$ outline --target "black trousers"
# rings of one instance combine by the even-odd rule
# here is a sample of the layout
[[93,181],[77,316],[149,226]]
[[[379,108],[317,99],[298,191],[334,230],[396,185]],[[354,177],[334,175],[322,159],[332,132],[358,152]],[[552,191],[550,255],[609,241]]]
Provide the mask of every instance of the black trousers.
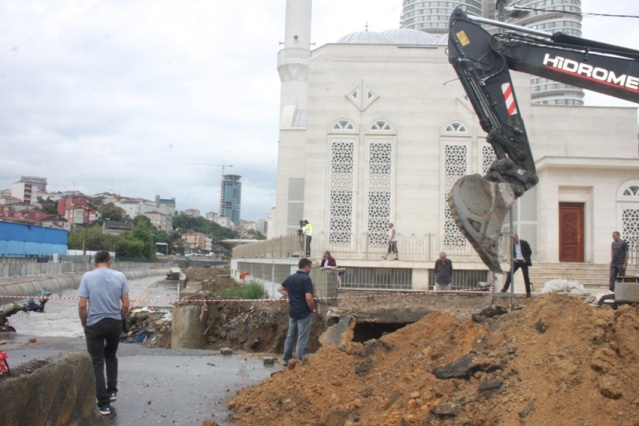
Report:
[[[513,275],[516,273],[519,268],[521,268],[523,274],[526,292],[529,297],[531,294],[531,289],[529,275],[529,266],[527,263],[519,262],[514,262]],[[512,273],[508,272],[506,281],[502,290],[502,292],[506,292],[510,286],[511,278],[511,274]]]
[[[87,348],[92,360],[93,367],[96,385],[96,396],[98,400],[98,405],[102,405],[110,402],[109,392],[117,390],[118,362],[116,355],[119,343],[122,326],[122,321],[110,318],[106,318],[95,324],[85,327],[85,333]],[[105,365],[106,367],[106,381],[105,378]]]
[[308,235],[306,235],[305,254],[305,255],[307,258],[311,256],[311,246],[312,236]]

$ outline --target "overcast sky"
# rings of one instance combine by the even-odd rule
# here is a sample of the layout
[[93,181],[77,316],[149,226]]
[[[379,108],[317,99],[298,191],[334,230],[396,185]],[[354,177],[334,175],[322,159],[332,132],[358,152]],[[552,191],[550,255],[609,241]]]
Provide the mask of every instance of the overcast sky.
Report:
[[[152,0],[69,1],[53,0],[1,0],[0,5],[0,189],[8,188],[23,175],[47,177],[49,191],[76,190],[89,194],[111,191],[126,196],[154,199],[156,193],[165,198],[176,198],[178,211],[196,207],[203,213],[219,210],[219,191],[222,163],[234,165],[224,171],[242,176],[242,219],[254,220],[266,218],[275,202],[279,96],[280,84],[275,61],[284,35],[285,0],[258,0],[250,2]],[[312,40],[318,47],[368,26],[371,32],[398,28],[403,0],[315,0],[313,9]],[[589,18],[584,19],[584,37],[639,49],[639,20],[631,18]],[[639,15],[638,0],[582,0],[582,12]],[[586,102],[591,105],[633,105],[613,98],[587,94]]]

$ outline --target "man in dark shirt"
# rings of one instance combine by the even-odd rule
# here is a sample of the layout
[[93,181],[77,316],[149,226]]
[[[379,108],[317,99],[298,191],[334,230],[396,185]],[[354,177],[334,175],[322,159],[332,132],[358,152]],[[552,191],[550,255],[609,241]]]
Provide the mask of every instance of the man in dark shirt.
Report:
[[615,284],[617,276],[621,277],[625,276],[626,267],[629,255],[628,245],[626,241],[622,240],[618,231],[612,233],[613,242],[611,244],[611,255],[610,272],[609,291],[615,291]]
[[437,291],[447,291],[451,290],[452,277],[453,273],[453,267],[452,262],[447,256],[445,252],[441,252],[439,259],[435,262],[434,269],[436,288]]
[[292,357],[293,343],[297,337],[295,356],[300,361],[304,354],[315,310],[313,295],[313,286],[312,281],[309,275],[312,263],[308,258],[301,258],[298,264],[298,271],[287,278],[280,286],[278,290],[284,297],[289,299],[289,326],[284,348],[284,352],[283,365],[286,366]]

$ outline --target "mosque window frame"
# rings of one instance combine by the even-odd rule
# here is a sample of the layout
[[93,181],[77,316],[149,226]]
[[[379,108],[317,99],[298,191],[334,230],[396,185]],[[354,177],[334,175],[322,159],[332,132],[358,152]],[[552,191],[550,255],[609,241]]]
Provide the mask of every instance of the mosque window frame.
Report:
[[616,195],[617,225],[617,229],[621,234],[622,239],[627,241],[631,250],[636,250],[639,245],[639,180],[629,180],[620,185]]
[[366,134],[372,134],[376,135],[380,134],[387,135],[396,135],[396,131],[394,126],[386,119],[374,119],[369,125],[367,129]]
[[351,120],[345,118],[341,118],[333,122],[329,131],[329,134],[354,134],[359,133],[356,124]]
[[626,202],[639,202],[639,180],[629,180],[620,185],[616,197],[617,201]]
[[440,135],[449,137],[452,136],[471,136],[470,128],[466,124],[461,121],[457,120],[452,120],[442,127],[440,131]]

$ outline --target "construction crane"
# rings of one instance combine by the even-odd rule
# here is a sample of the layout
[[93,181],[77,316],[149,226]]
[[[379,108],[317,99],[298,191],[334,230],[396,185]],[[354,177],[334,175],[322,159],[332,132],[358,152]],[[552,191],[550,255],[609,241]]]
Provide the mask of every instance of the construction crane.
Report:
[[[185,164],[194,165],[207,166],[216,167],[220,167],[221,169],[221,180],[220,185],[223,185],[225,172],[225,168],[229,168],[234,166],[231,164],[225,163],[223,160],[221,164],[203,163],[187,163]],[[220,214],[222,215],[223,214],[223,210],[222,199],[220,202]],[[220,188],[220,198],[222,198],[222,188]]]
[[223,179],[225,168],[228,167],[233,167],[233,165],[232,164],[228,164],[223,161],[221,164],[203,163],[187,163],[185,164],[195,165],[208,166],[217,167],[221,167],[221,173]]

